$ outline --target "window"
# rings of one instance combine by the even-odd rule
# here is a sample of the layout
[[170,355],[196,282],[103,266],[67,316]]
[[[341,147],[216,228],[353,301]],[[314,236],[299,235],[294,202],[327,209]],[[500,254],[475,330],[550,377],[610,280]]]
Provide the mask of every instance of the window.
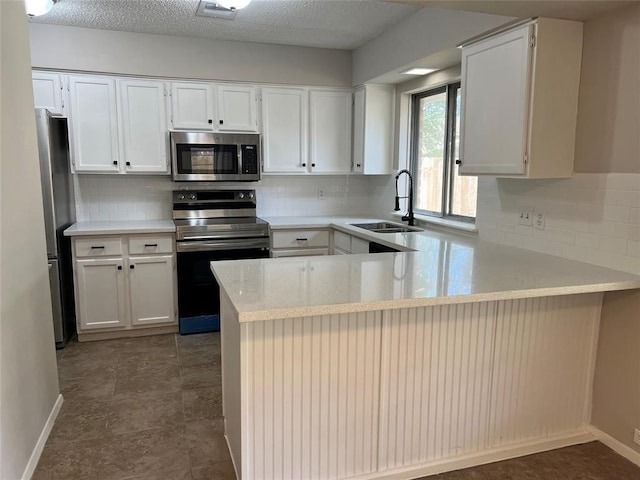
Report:
[[476,215],[477,189],[477,177],[459,177],[456,161],[459,156],[460,104],[461,93],[460,82],[442,87],[422,92],[412,95],[412,136],[411,165],[415,186],[415,211],[422,214],[472,222]]

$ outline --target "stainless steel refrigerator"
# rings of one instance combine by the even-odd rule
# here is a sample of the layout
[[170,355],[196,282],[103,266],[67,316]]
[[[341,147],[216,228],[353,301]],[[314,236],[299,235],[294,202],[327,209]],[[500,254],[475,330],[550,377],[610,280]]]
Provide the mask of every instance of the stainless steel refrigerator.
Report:
[[75,331],[75,313],[73,291],[73,279],[70,238],[63,236],[63,231],[75,221],[75,202],[72,175],[70,169],[69,147],[67,118],[55,116],[45,109],[36,109],[37,134],[45,220],[46,241],[50,280],[55,340],[57,348],[62,348]]

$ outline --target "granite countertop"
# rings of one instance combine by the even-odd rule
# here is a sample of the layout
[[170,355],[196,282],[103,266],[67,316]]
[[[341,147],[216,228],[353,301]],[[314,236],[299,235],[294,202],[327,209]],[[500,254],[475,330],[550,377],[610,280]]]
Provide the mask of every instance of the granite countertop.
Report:
[[300,257],[212,262],[211,267],[222,289],[228,294],[241,322],[331,314],[459,303],[586,293],[640,288],[640,276],[526,250],[485,242],[469,236],[441,233],[428,230],[416,233],[378,234],[351,227],[347,223],[372,220],[340,217],[269,219],[272,229],[330,227],[404,250],[408,252],[314,257]]
[[175,226],[172,220],[143,220],[141,221],[114,221],[92,222],[79,222],[67,228],[64,232],[64,236],[83,236],[104,235],[161,233],[175,233]]

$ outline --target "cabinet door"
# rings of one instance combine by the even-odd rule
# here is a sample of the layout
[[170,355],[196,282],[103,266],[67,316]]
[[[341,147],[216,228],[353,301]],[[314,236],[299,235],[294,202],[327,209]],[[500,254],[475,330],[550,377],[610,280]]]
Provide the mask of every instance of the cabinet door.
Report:
[[126,326],[124,276],[123,261],[119,258],[108,258],[104,259],[95,259],[79,260],[75,262],[77,277],[76,289],[77,305],[79,312],[79,330],[86,330],[104,328],[122,327]]
[[351,254],[358,254],[369,253],[369,242],[356,237],[351,237]]
[[165,83],[158,81],[120,80],[118,86],[123,153],[124,169],[127,173],[169,173],[167,157],[167,125]]
[[217,92],[218,122],[217,129],[220,131],[258,132],[256,98],[256,91],[255,87],[234,85],[217,85]]
[[365,100],[366,94],[364,88],[360,88],[354,92],[354,104],[353,108],[354,112],[353,127],[353,171],[356,173],[364,173],[365,149],[365,116],[366,112],[365,105]]
[[528,137],[528,122],[530,98],[531,56],[533,48],[529,45],[533,26],[525,27],[496,36],[463,49],[462,56],[462,102],[461,161],[460,174],[469,174],[520,175],[525,174]]
[[109,78],[74,76],[70,76],[69,81],[71,120],[71,139],[75,169],[76,172],[105,173],[116,173],[120,171],[118,147],[118,142],[115,80]]
[[311,171],[315,173],[349,173],[351,169],[351,162],[352,92],[319,90],[312,91],[310,93],[310,151]]
[[263,155],[264,165],[264,172],[281,173],[303,173],[307,171],[307,128],[308,122],[307,93],[305,89],[291,88],[262,88]]
[[32,72],[32,76],[34,99],[34,104],[35,108],[45,108],[53,113],[63,115],[65,107],[63,99],[63,85],[61,76],[58,74],[43,72]]
[[145,257],[129,257],[129,283],[132,325],[134,326],[169,323],[175,322],[174,284],[174,255],[160,255]]
[[178,130],[201,130],[214,131],[214,88],[213,84],[200,83],[181,83],[175,82],[171,84],[172,128]]

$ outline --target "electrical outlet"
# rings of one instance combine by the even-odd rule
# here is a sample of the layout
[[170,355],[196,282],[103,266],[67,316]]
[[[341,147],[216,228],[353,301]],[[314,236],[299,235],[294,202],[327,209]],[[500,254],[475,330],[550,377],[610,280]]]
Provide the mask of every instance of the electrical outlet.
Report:
[[323,200],[325,199],[325,190],[322,188],[318,188],[318,199]]
[[534,219],[534,224],[535,228],[540,230],[544,230],[545,226],[545,213],[543,212],[535,212]]
[[636,428],[634,431],[634,442],[639,445],[640,445],[640,428]]
[[524,207],[526,208],[521,208],[518,216],[518,220],[517,221],[518,225],[528,226],[532,226],[533,224],[533,208],[528,208]]

